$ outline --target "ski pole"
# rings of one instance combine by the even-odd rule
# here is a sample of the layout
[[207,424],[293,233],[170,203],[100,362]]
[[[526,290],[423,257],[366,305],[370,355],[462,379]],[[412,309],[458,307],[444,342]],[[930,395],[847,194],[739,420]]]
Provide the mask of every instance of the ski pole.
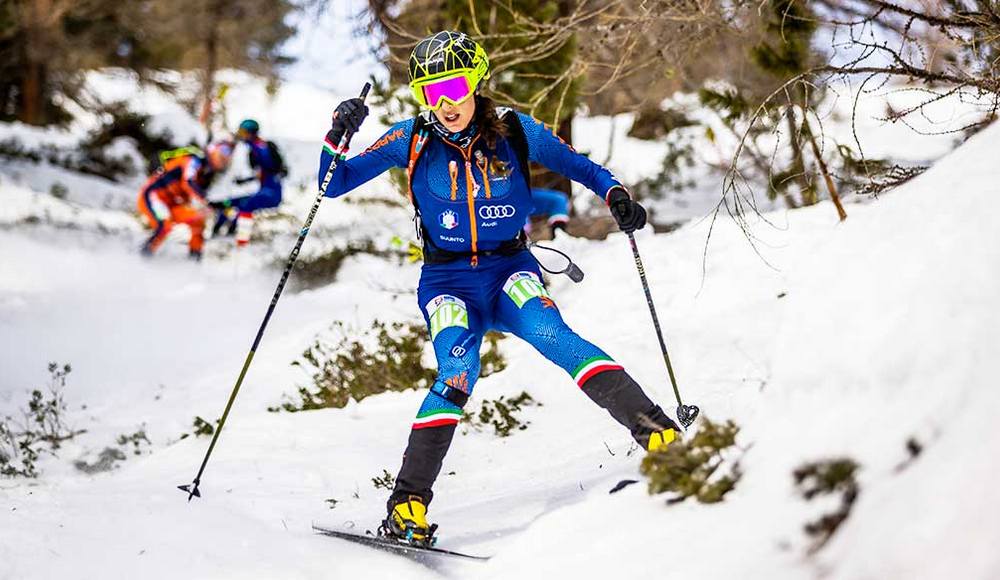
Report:
[[[192,483],[177,487],[188,494],[188,502],[194,497],[201,497],[199,489],[201,478],[212,453],[260,342],[303,244],[338,164],[338,158],[335,154],[320,186],[316,199],[299,233],[298,239],[290,254],[277,287],[239,375],[197,474]],[[346,131],[340,141],[338,150],[345,151],[353,134]],[[366,83],[360,96],[363,101],[371,88],[371,83]]]
[[627,232],[636,265],[641,281],[653,323],[678,405],[676,411],[677,419],[686,428],[690,426],[698,416],[700,410],[697,406],[683,404],[670,359],[657,316],[645,272],[633,233]]

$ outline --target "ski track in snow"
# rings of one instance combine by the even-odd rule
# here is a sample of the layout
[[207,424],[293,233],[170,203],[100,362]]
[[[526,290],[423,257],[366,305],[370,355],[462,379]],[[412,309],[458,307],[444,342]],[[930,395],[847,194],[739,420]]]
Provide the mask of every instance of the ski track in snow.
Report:
[[[338,409],[292,414],[266,412],[308,377],[290,364],[334,319],[364,329],[372,319],[419,321],[414,295],[418,267],[370,257],[350,258],[333,284],[316,290],[284,293],[201,484],[202,498],[187,504],[175,485],[191,482],[209,439],[178,439],[195,417],[219,416],[281,272],[265,264],[284,258],[295,231],[232,258],[211,254],[200,266],[183,261],[183,233],[171,240],[163,256],[144,262],[133,252],[143,233],[120,210],[76,206],[40,193],[59,171],[0,185],[6,211],[0,218],[0,356],[0,412],[11,412],[42,382],[48,360],[73,364],[66,391],[73,426],[88,431],[43,464],[38,481],[0,480],[0,578],[358,578],[398,576],[409,578],[890,578],[999,578],[1000,502],[1000,431],[993,426],[1000,399],[992,363],[1000,353],[1000,187],[995,162],[1000,126],[992,126],[912,182],[872,202],[849,204],[847,222],[838,224],[831,204],[769,215],[782,229],[756,224],[762,252],[779,270],[766,268],[731,222],[718,221],[702,281],[702,253],[709,222],[695,221],[667,236],[641,231],[637,238],[684,397],[714,420],[734,419],[741,427],[744,478],[722,505],[666,504],[638,484],[610,497],[606,491],[621,478],[636,478],[640,454],[628,455],[631,439],[554,367],[514,337],[501,343],[509,369],[480,381],[471,404],[526,390],[544,405],[525,409],[530,428],[503,439],[475,431],[456,437],[438,484],[430,518],[440,524],[441,547],[495,556],[486,564],[448,560],[425,564],[313,534],[311,524],[372,530],[383,514],[386,491],[373,489],[371,478],[396,469],[422,392],[389,393]],[[580,286],[558,277],[550,288],[568,323],[622,362],[657,401],[673,410],[672,396],[625,237],[615,234],[605,242],[561,241],[588,276]],[[808,559],[802,526],[830,505],[806,503],[794,493],[791,471],[803,462],[839,456],[859,460],[861,495],[848,521],[820,553]],[[304,253],[349,239],[409,237],[408,209],[372,210],[343,200],[326,200]],[[71,466],[143,426],[153,443],[151,453],[126,459],[111,473],[89,476]],[[114,233],[11,226],[43,205]],[[317,152],[305,134],[289,136],[295,167],[307,182]],[[897,473],[908,437],[918,438],[925,450],[909,467]],[[313,196],[309,188],[289,196],[289,213],[304,216]],[[378,181],[355,196],[385,194],[386,182]],[[118,189],[122,201],[134,195],[131,185]],[[373,127],[357,143],[378,137]],[[236,107],[261,107],[250,98]]]

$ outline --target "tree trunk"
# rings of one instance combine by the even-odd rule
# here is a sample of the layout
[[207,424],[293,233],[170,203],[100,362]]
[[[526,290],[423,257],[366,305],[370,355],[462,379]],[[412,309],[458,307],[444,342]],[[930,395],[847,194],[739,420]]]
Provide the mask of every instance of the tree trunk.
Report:
[[20,113],[17,119],[26,124],[39,126],[45,124],[45,73],[43,64],[36,62],[27,62],[21,86],[21,92]]
[[807,206],[815,204],[818,200],[815,193],[815,189],[811,183],[806,170],[800,140],[799,130],[796,126],[793,106],[789,106],[786,112],[786,116],[789,133],[789,141],[793,158],[792,169],[800,188],[801,206]]
[[47,83],[47,71],[45,63],[47,20],[53,10],[52,0],[30,0],[28,6],[24,6],[21,16],[24,29],[24,72],[21,82],[19,120],[29,125],[42,125],[46,123]]
[[811,127],[807,120],[804,120],[803,127],[803,132],[810,142],[814,157],[824,178],[830,197],[836,208],[840,221],[846,220],[847,216],[846,212],[841,202],[839,194],[830,174],[827,166],[823,158],[815,138],[811,130]]
[[203,82],[202,93],[203,104],[201,114],[199,119],[206,131],[206,146],[212,138],[212,110],[214,91],[214,78],[218,65],[218,59],[219,27],[223,11],[223,0],[211,0],[207,16],[205,41],[206,63]]

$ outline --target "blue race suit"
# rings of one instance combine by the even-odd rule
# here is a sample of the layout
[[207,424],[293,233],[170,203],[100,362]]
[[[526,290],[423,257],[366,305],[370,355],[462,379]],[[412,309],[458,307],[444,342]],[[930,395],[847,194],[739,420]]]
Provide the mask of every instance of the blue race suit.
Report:
[[282,189],[281,176],[277,161],[273,159],[268,147],[267,142],[259,138],[255,137],[245,142],[250,146],[250,164],[257,172],[260,183],[260,190],[252,195],[232,200],[232,206],[241,212],[252,213],[258,210],[272,208],[279,206],[282,200]]
[[[500,137],[492,148],[477,134],[465,149],[432,133],[413,139],[414,118],[396,124],[363,153],[339,164],[325,194],[330,197],[341,196],[393,167],[408,168],[412,150],[421,149],[417,164],[409,168],[411,192],[424,230],[425,242],[448,252],[464,253],[463,257],[444,263],[424,263],[418,288],[418,304],[428,326],[438,365],[438,377],[419,409],[390,504],[409,495],[418,495],[427,504],[433,495],[430,489],[440,470],[465,402],[472,392],[480,371],[479,349],[484,334],[491,329],[516,334],[573,377],[582,390],[630,430],[637,441],[645,445],[653,423],[667,427],[673,425],[610,356],[572,331],[565,323],[543,283],[536,260],[523,246],[511,255],[491,251],[517,238],[534,204],[515,151],[508,139]],[[500,108],[498,115],[517,115],[528,145],[528,158],[585,185],[604,199],[611,188],[622,186],[610,172],[574,150],[545,125],[529,116]],[[321,158],[319,177],[321,183],[338,149],[327,139]]]
[[[534,188],[531,190],[533,202],[533,207],[530,213],[531,216],[548,216],[548,220],[549,225],[564,224],[568,221],[569,201],[568,197],[560,191],[541,188]],[[530,219],[528,223],[530,226]]]

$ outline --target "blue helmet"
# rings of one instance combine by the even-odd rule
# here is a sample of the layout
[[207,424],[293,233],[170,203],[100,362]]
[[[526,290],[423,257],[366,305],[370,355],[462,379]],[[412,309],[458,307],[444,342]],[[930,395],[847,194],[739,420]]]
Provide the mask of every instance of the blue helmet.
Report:
[[260,128],[259,124],[256,120],[252,119],[245,119],[240,123],[238,128],[238,132],[245,132],[251,135],[256,136],[259,132]]

